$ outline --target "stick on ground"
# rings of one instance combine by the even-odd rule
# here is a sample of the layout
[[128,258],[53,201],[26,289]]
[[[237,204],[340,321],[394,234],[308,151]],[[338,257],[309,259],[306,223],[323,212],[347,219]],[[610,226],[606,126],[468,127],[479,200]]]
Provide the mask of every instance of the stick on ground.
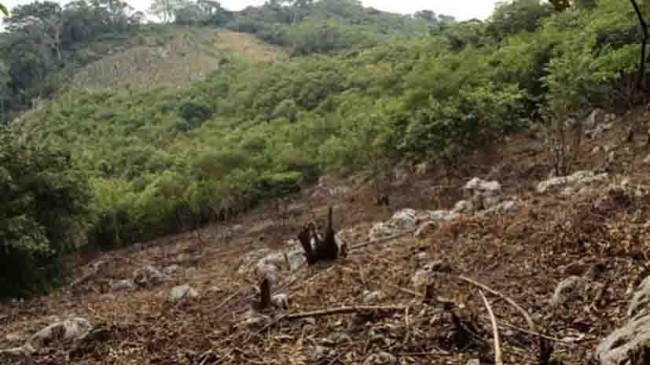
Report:
[[289,320],[299,319],[311,317],[320,317],[339,314],[350,314],[362,312],[381,311],[403,311],[407,308],[403,306],[353,306],[351,307],[343,307],[328,309],[297,313],[288,315],[285,318]]
[[483,293],[483,291],[479,290],[479,293],[482,298],[485,305],[487,309],[491,322],[493,331],[494,345],[494,349],[495,365],[503,365],[503,361],[500,340],[498,329],[498,325],[492,309],[489,302]]
[[460,280],[468,283],[486,291],[503,299],[507,302],[513,307],[520,312],[526,321],[529,327],[531,332],[537,332],[534,324],[530,316],[525,309],[520,306],[512,299],[504,294],[489,287],[470,278],[462,276],[453,276]]

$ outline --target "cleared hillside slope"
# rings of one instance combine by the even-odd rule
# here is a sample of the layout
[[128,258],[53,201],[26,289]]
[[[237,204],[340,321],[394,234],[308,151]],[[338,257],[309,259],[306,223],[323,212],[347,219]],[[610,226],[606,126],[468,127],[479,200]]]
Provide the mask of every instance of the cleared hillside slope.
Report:
[[[648,272],[643,263],[649,249],[650,167],[645,161],[648,148],[644,137],[628,141],[629,130],[641,136],[645,130],[637,115],[602,123],[590,130],[576,161],[573,171],[588,170],[603,176],[584,185],[564,185],[539,192],[538,183],[547,179],[551,160],[541,132],[531,130],[494,149],[468,156],[451,171],[435,166],[402,173],[392,186],[391,208],[375,206],[373,184],[359,177],[345,180],[326,179],[285,204],[268,204],[226,223],[100,255],[79,269],[74,284],[42,298],[0,305],[0,349],[20,345],[55,319],[75,315],[88,319],[93,328],[92,334],[73,344],[52,343],[41,348],[28,359],[12,356],[14,363],[104,363],[277,364],[467,364],[470,359],[492,364],[492,335],[486,311],[474,280],[508,297],[529,312],[535,327],[554,347],[554,359],[563,359],[564,364],[587,364],[601,338],[626,321],[627,290]],[[388,222],[393,213],[412,207],[420,214],[434,216],[434,210],[450,210],[468,191],[462,188],[473,176],[499,182],[501,199],[514,205],[495,210],[462,211],[455,217],[413,237],[412,229],[381,240],[367,241],[378,221]],[[301,225],[313,219],[323,222],[328,206],[335,206],[335,226],[350,249],[347,258],[331,264],[308,267],[293,258],[296,234]],[[486,291],[499,323],[505,364],[539,364],[539,340],[519,312],[497,295]],[[290,255],[291,259],[265,262],[278,267],[273,291],[288,295],[289,307],[256,315],[249,312],[255,303],[258,261],[274,252]],[[149,265],[166,272],[163,281],[129,288],[119,284]],[[425,302],[415,277],[425,268],[436,273],[431,300]],[[588,285],[589,290],[558,298],[554,293],[558,284],[571,277]],[[172,288],[186,283],[198,292],[173,303],[168,300]],[[376,306],[373,310],[354,309],[358,306]],[[345,306],[349,312],[330,312]],[[650,113],[645,112],[642,121],[650,121]]]
[[144,90],[155,88],[182,88],[193,82],[204,80],[211,73],[227,62],[232,56],[255,63],[271,62],[285,57],[285,53],[280,48],[265,44],[251,35],[205,27],[178,27],[156,36],[139,36],[137,46],[107,56],[80,69],[73,78],[70,86],[74,88],[91,89],[109,89],[124,88]]

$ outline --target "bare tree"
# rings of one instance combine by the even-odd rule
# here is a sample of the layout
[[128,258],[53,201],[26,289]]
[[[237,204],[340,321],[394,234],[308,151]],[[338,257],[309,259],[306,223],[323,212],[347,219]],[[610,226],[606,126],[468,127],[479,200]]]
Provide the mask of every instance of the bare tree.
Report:
[[639,6],[635,0],[630,0],[635,12],[642,31],[643,36],[641,46],[641,54],[639,63],[638,67],[637,86],[637,90],[645,90],[645,74],[646,52],[646,46],[648,38],[648,30],[646,22]]

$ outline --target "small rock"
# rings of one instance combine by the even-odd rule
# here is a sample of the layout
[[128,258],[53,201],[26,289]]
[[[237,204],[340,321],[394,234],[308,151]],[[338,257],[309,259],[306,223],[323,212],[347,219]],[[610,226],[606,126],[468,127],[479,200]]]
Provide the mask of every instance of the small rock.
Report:
[[328,336],[329,337],[323,338],[320,342],[321,344],[325,346],[332,347],[342,344],[351,342],[351,338],[348,334],[341,332],[335,332]]
[[141,287],[150,287],[158,285],[162,283],[166,279],[164,275],[158,270],[154,267],[150,265],[146,265],[138,269],[134,273],[134,280],[135,284]]
[[111,291],[117,293],[132,290],[136,287],[135,286],[132,280],[128,279],[123,279],[125,280],[120,280],[116,282],[111,285]]
[[429,221],[420,225],[420,227],[415,231],[414,236],[415,238],[419,239],[423,238],[429,234],[434,231],[437,226],[438,225],[436,221]]
[[419,289],[429,284],[430,280],[434,278],[436,273],[451,273],[452,269],[449,264],[441,260],[436,260],[425,265],[422,269],[417,271],[413,276],[411,280],[413,286]]
[[417,214],[415,210],[407,208],[399,211],[394,214],[391,218],[391,224],[401,230],[409,229],[415,227],[417,223],[417,218],[416,214]]
[[162,273],[168,276],[172,276],[178,274],[181,269],[182,268],[178,265],[174,264],[164,268],[162,271]]
[[587,128],[592,128],[598,125],[603,123],[605,120],[605,113],[600,109],[594,109],[589,115],[584,122],[584,127]]
[[316,319],[313,317],[307,317],[302,319],[302,323],[305,325],[311,326],[315,326],[316,324]]
[[430,211],[426,213],[428,214],[430,220],[441,222],[448,221],[450,221],[458,217],[458,214],[452,211],[442,210],[438,210],[434,211]]
[[460,214],[465,213],[472,213],[474,210],[474,206],[472,202],[468,200],[459,200],[455,205],[452,211],[452,212]]
[[279,273],[279,267],[271,264],[262,264],[258,263],[255,267],[255,273],[259,280],[268,279],[272,285],[278,281]]
[[515,201],[511,200],[507,200],[497,204],[493,206],[487,211],[494,212],[495,212],[499,214],[506,214],[515,211],[517,207],[517,203]]
[[317,362],[327,358],[331,356],[334,352],[333,350],[327,347],[319,345],[316,345],[313,352],[313,360]]
[[368,304],[376,303],[381,301],[384,297],[384,296],[383,292],[379,291],[373,291],[371,292],[366,290],[363,294],[363,300],[362,298],[363,303]]
[[475,177],[468,181],[463,189],[472,191],[479,192],[486,195],[498,195],[501,191],[501,185],[496,181],[486,181],[481,179],[477,177]]
[[276,294],[272,296],[271,301],[274,306],[279,309],[288,310],[289,308],[289,298],[287,294],[281,293],[280,294]]
[[612,129],[613,125],[615,125],[611,122],[605,122],[607,123],[602,123],[595,126],[596,127],[585,131],[585,135],[589,138],[590,138],[594,139],[599,137],[605,132],[611,129]]
[[173,303],[178,301],[182,299],[186,299],[195,298],[199,296],[199,294],[196,290],[189,286],[190,285],[184,284],[186,285],[177,286],[171,289],[170,294],[169,292],[168,300]]
[[286,254],[286,258],[288,262],[289,270],[292,271],[296,270],[302,266],[306,265],[306,259],[302,250],[302,248],[298,249],[300,250],[295,250],[291,251]]
[[363,363],[363,365],[388,365],[397,364],[397,358],[393,355],[389,353],[385,352],[378,352],[380,353],[371,354]]
[[242,322],[243,325],[249,327],[261,327],[268,323],[272,319],[268,316],[253,310],[249,310],[249,311],[245,313],[244,318]]
[[537,185],[536,190],[539,193],[544,193],[551,189],[563,187],[568,185],[573,186],[581,186],[602,181],[608,178],[608,174],[604,173],[600,174],[596,174],[592,171],[578,171],[571,175],[560,177],[554,177],[541,182]]
[[465,364],[468,365],[480,365],[480,360],[478,359],[471,359]]
[[223,291],[223,289],[219,287],[216,286],[212,286],[205,290],[205,293],[209,295],[222,293]]
[[416,254],[416,259],[419,261],[423,261],[427,259],[428,259],[429,256],[427,252],[420,252]]
[[437,260],[425,265],[424,270],[431,272],[447,273],[451,273],[452,269],[450,264],[441,260]]
[[420,177],[424,177],[429,171],[430,167],[428,163],[426,162],[422,162],[424,163],[417,164],[415,168],[415,172],[416,176]]
[[584,278],[577,276],[572,276],[559,283],[554,292],[553,297],[551,301],[552,305],[557,306],[561,305],[573,300],[581,298],[586,294],[588,283]]
[[387,224],[382,222],[378,222],[380,223],[375,223],[371,228],[368,235],[370,240],[374,240],[393,235],[395,233],[393,229]]
[[32,336],[28,342],[32,346],[35,348],[39,348],[58,341],[71,342],[79,339],[89,332],[91,330],[91,326],[87,319],[79,317],[74,317],[54,323],[42,329]]

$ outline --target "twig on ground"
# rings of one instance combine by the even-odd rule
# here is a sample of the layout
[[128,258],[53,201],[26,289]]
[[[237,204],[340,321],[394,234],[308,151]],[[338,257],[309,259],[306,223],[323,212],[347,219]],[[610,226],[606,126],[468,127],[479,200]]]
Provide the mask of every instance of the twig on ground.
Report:
[[354,250],[357,250],[370,245],[390,241],[415,232],[414,228],[406,231],[398,233],[394,235],[386,237],[367,241],[351,246],[348,248],[348,252],[350,252]]
[[450,276],[453,277],[482,289],[505,300],[513,307],[520,312],[526,321],[529,327],[531,332],[537,332],[534,323],[531,318],[527,311],[520,306],[512,299],[504,294],[489,287],[470,278],[461,275],[457,276]]
[[215,312],[222,308],[223,307],[230,301],[237,296],[244,293],[244,292],[248,290],[249,289],[245,287],[241,289],[232,294],[222,301],[217,307],[213,309]]
[[290,314],[285,317],[288,320],[292,320],[305,318],[312,317],[319,317],[340,314],[351,314],[360,312],[377,311],[403,311],[407,308],[404,306],[353,306],[349,307],[343,307],[328,309],[305,312]]
[[478,291],[485,305],[489,315],[491,321],[493,333],[494,343],[494,351],[495,365],[503,365],[503,361],[500,340],[498,329],[498,325],[492,309],[489,302],[481,290]]
[[[517,326],[509,323],[502,320],[499,325],[499,327],[503,329],[503,327],[509,328],[513,330],[533,336],[539,337],[552,341],[560,343],[568,344],[572,343],[558,338],[546,335],[543,334],[538,332],[533,332]],[[486,317],[484,318],[488,319],[490,318]]]

